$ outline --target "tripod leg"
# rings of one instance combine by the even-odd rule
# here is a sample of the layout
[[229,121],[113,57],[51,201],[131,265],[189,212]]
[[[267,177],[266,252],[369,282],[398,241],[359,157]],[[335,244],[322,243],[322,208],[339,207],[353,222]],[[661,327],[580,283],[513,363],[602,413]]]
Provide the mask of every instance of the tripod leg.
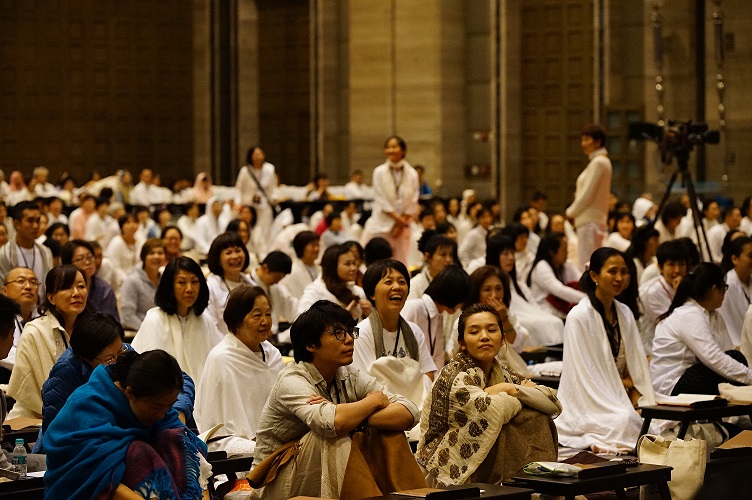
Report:
[[[697,235],[698,246],[704,246],[707,253],[708,262],[712,262],[712,257],[704,226],[701,221],[700,211],[699,210],[696,193],[690,172],[688,170],[683,173],[683,179],[687,187],[687,191],[690,199],[690,205],[693,215],[693,221],[696,235]],[[703,253],[701,247],[701,255]]]
[[669,199],[671,192],[673,186],[676,181],[677,177],[679,173],[679,170],[675,170],[672,174],[663,196],[656,212],[654,223],[658,220],[661,214],[663,209],[667,203]]

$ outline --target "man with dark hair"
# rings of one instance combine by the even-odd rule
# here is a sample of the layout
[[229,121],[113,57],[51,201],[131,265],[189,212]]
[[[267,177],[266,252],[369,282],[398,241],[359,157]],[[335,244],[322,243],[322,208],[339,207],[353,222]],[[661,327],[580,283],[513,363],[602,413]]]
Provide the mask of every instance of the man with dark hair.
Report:
[[32,270],[36,276],[39,283],[39,296],[44,298],[44,280],[47,274],[52,267],[52,254],[49,248],[36,242],[39,236],[41,212],[38,206],[34,202],[26,201],[17,204],[14,208],[13,223],[16,233],[15,237],[6,244],[0,248],[0,279],[5,280],[12,269],[18,267],[26,267]]
[[537,210],[538,210],[538,216],[539,226],[541,230],[545,230],[548,226],[549,218],[545,211],[547,208],[548,196],[544,192],[540,191],[535,191],[532,196],[529,205]]
[[20,307],[20,312],[16,317],[14,323],[13,347],[5,357],[0,359],[0,367],[8,371],[0,376],[0,383],[7,383],[9,379],[9,373],[13,368],[15,360],[15,353],[24,325],[29,321],[38,316],[37,310],[38,294],[40,283],[32,270],[25,267],[16,267],[9,272],[2,288],[2,295],[11,299]]
[[730,206],[723,209],[721,215],[722,223],[711,228],[707,233],[707,240],[710,248],[712,261],[719,265],[723,258],[722,248],[724,239],[726,235],[730,230],[739,228],[742,220],[742,216],[739,207]]
[[655,224],[655,228],[659,233],[659,242],[661,243],[678,238],[677,229],[683,218],[686,214],[686,209],[680,201],[675,201],[667,203],[660,215],[660,220]]
[[290,294],[296,297],[302,296],[304,288],[316,279],[320,273],[320,268],[316,262],[318,258],[320,250],[320,238],[318,234],[312,231],[303,231],[294,236],[292,244],[293,248],[297,257],[292,264],[292,269],[288,276],[283,279],[280,284],[286,287]]
[[288,255],[280,251],[272,251],[265,258],[260,265],[251,271],[251,277],[253,284],[262,288],[269,298],[272,305],[272,332],[276,334],[278,330],[280,316],[290,323],[295,320],[298,303],[298,298],[290,293],[287,288],[279,284],[281,280],[291,273],[292,261]]
[[[334,303],[322,300],[315,303],[295,321],[291,329],[291,335],[296,363],[287,365],[279,375],[260,417],[256,438],[253,469],[247,479],[256,490],[256,498],[290,498],[298,495],[331,498],[378,496],[388,491],[386,484],[391,484],[396,489],[426,487],[425,480],[411,455],[403,431],[415,425],[419,418],[417,407],[405,398],[391,394],[372,377],[348,366],[352,363],[354,342],[358,335],[354,320],[347,311]],[[372,474],[367,466],[360,469],[363,473],[357,480],[359,491],[351,491],[354,484],[345,472],[348,462],[368,464],[370,456],[389,462],[383,474]],[[364,437],[358,430],[367,431],[369,453],[362,457],[360,445]],[[285,465],[265,467],[276,460]]]
[[646,354],[650,355],[652,351],[652,345],[656,323],[659,317],[667,311],[673,299],[679,283],[687,272],[688,266],[688,255],[686,247],[686,238],[661,243],[658,247],[656,253],[658,267],[661,274],[657,277],[645,283],[639,287],[639,296],[645,312],[640,318],[640,330]]
[[582,130],[581,137],[581,145],[583,153],[589,157],[589,163],[577,179],[576,186],[575,198],[571,205],[566,209],[566,215],[574,220],[578,238],[579,269],[584,270],[593,252],[602,246],[607,230],[609,195],[611,189],[612,167],[605,145],[606,139],[605,131],[599,125],[589,125]]

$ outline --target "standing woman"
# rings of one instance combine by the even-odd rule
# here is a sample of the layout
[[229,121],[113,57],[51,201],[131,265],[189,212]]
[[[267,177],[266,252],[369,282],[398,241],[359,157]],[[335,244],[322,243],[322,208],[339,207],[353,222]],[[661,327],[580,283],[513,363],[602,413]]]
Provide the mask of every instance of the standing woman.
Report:
[[233,232],[226,232],[216,237],[211,245],[207,258],[208,266],[211,272],[207,279],[207,284],[209,291],[209,301],[206,313],[209,314],[221,334],[228,334],[229,330],[223,319],[223,313],[229,295],[232,290],[242,285],[251,286],[253,283],[249,275],[244,273],[249,263],[249,254],[239,235]]
[[61,264],[73,264],[82,272],[87,282],[88,294],[88,308],[90,312],[99,312],[110,315],[117,321],[120,321],[115,293],[110,285],[105,280],[95,275],[97,271],[94,250],[91,244],[85,240],[74,239],[64,246],[61,253]]
[[327,300],[338,304],[347,310],[357,320],[365,318],[371,313],[372,308],[362,288],[354,284],[358,272],[357,261],[347,244],[333,246],[327,249],[322,258],[321,263],[322,270],[321,275],[308,285],[305,288],[298,304],[298,315],[302,314],[313,304],[319,300]]
[[565,320],[569,310],[583,298],[585,294],[569,285],[578,280],[578,273],[573,264],[567,260],[568,241],[566,236],[553,232],[542,239],[534,262],[527,278],[527,284],[530,288],[534,301],[545,310]]
[[728,333],[725,323],[717,310],[721,307],[728,287],[724,280],[724,274],[720,267],[711,263],[701,263],[682,278],[668,312],[659,318],[653,343],[653,355],[650,367],[656,392],[674,395],[684,393],[707,394],[718,394],[718,384],[725,382],[752,386],[752,372],[743,354],[737,350]]
[[18,345],[15,362],[8,387],[8,395],[15,399],[16,403],[7,418],[25,417],[41,418],[42,407],[41,392],[42,386],[55,362],[70,345],[70,336],[79,315],[85,311],[88,297],[88,290],[83,273],[73,265],[61,265],[52,269],[47,275],[45,281],[46,299],[40,310],[41,316],[25,325]]
[[564,352],[562,374],[558,395],[564,409],[556,422],[559,434],[559,443],[568,447],[598,451],[632,450],[639,436],[643,420],[635,407],[656,404],[647,361],[638,327],[631,310],[615,298],[630,286],[630,275],[624,254],[613,248],[604,247],[595,251],[590,258],[590,270],[582,275],[580,286],[588,295],[571,310],[567,318],[564,333]]
[[265,153],[260,146],[253,146],[248,151],[245,165],[240,169],[236,183],[237,194],[236,199],[236,205],[241,206],[249,205],[255,209],[258,217],[258,224],[263,243],[269,241],[271,237],[270,231],[274,218],[274,198],[277,187],[277,176],[275,166],[265,160]]
[[132,347],[139,352],[160,348],[165,350],[176,358],[181,367],[198,385],[207,355],[222,338],[209,315],[203,315],[209,300],[209,291],[201,269],[195,261],[186,257],[180,257],[172,261],[167,265],[159,282],[155,296],[155,307],[148,311],[132,343]]
[[362,241],[364,245],[372,238],[376,236],[384,237],[391,244],[395,259],[406,264],[409,252],[411,225],[412,221],[418,214],[419,187],[418,174],[405,159],[407,145],[404,140],[398,136],[392,136],[385,141],[384,150],[387,161],[376,168],[373,173],[374,205],[372,214],[365,225]]
[[152,238],[145,242],[140,253],[142,267],[134,267],[128,275],[120,288],[122,319],[121,323],[124,329],[138,331],[148,311],[155,306],[154,298],[159,280],[159,270],[165,263],[164,245],[160,239]]
[[196,404],[196,421],[201,432],[205,432],[218,424],[224,424],[220,434],[230,436],[211,445],[212,451],[223,450],[232,453],[253,453],[255,449],[255,439],[261,412],[279,373],[284,366],[280,352],[268,340],[272,335],[272,304],[261,287],[242,285],[231,291],[222,317],[231,332],[212,350],[207,358],[201,382],[198,388]]

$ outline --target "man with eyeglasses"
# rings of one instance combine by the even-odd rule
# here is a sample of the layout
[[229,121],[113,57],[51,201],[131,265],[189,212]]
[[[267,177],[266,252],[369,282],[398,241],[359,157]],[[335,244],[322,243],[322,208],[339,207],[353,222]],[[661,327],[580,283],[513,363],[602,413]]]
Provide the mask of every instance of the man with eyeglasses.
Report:
[[38,316],[37,310],[39,283],[35,274],[31,269],[24,267],[16,267],[9,272],[2,288],[2,295],[14,300],[20,307],[20,313],[15,317],[14,326],[13,344],[8,355],[5,359],[0,360],[0,383],[8,383],[10,372],[14,367],[16,350],[24,325]]
[[11,269],[22,266],[31,269],[36,276],[39,283],[38,291],[40,298],[44,298],[44,279],[49,271],[53,267],[51,250],[45,246],[36,242],[40,232],[40,225],[41,211],[35,203],[28,201],[24,201],[15,205],[13,209],[13,223],[16,233],[15,237],[0,248],[0,278],[5,282]]
[[329,498],[358,498],[381,495],[395,490],[426,487],[425,480],[410,451],[404,432],[419,420],[418,408],[404,397],[391,394],[371,376],[351,367],[354,343],[358,337],[358,330],[349,312],[333,302],[320,300],[299,316],[290,329],[296,363],[287,365],[279,374],[260,417],[254,455],[254,468],[247,478],[253,487],[262,489],[254,493],[254,498],[289,498],[298,495]]

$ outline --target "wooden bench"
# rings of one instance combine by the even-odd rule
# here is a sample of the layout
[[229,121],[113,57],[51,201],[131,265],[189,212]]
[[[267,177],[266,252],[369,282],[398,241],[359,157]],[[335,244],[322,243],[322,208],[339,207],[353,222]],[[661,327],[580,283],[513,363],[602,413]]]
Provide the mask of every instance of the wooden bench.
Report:
[[748,415],[752,416],[752,404],[729,404],[725,406],[703,408],[695,408],[683,406],[660,405],[641,407],[641,414],[644,419],[640,435],[641,436],[647,433],[652,419],[662,419],[674,421],[679,421],[681,424],[677,439],[683,439],[691,422],[703,420],[719,420],[726,417]]

